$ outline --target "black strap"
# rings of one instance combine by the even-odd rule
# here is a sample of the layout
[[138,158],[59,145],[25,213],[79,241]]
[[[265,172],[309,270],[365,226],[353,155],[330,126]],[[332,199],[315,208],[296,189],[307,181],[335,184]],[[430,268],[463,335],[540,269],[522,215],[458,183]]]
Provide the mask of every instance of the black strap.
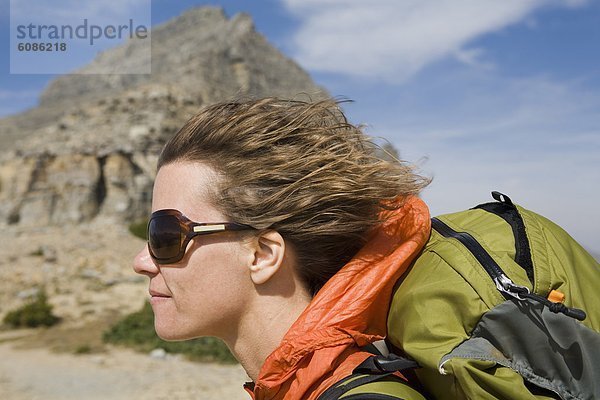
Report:
[[391,353],[387,356],[377,355],[368,358],[362,363],[354,369],[353,373],[378,374],[383,374],[403,371],[409,369],[418,368],[419,366],[416,361]]
[[[388,356],[376,355],[369,357],[354,369],[351,375],[338,382],[326,390],[317,400],[336,400],[349,391],[363,385],[390,377],[401,379],[392,374],[396,372],[402,372],[405,374],[420,366],[413,360],[390,353]],[[408,385],[408,383],[403,381],[402,383]]]
[[[318,400],[338,400],[341,396],[349,391],[362,385],[377,381],[387,377],[394,373],[379,374],[369,374],[365,375],[353,373],[353,374],[347,377],[330,387],[323,393],[319,396]],[[350,380],[352,382],[344,383]]]
[[[385,344],[388,349],[388,355],[387,357],[372,343],[360,348],[363,350],[369,352],[377,356],[382,356],[378,359],[385,359],[384,363],[394,360],[396,371],[401,371],[404,376],[411,384],[415,389],[424,393],[424,389],[421,385],[415,371],[421,366],[417,362],[404,356],[397,356],[404,353],[403,351],[395,346],[386,337]],[[379,373],[370,369],[369,373]],[[365,360],[366,364],[371,361]],[[360,368],[362,364],[357,367]]]
[[352,394],[344,397],[343,400],[409,400],[411,399],[406,399],[395,396],[385,394],[373,393],[359,393],[355,394]]
[[481,204],[473,208],[476,209],[481,209],[496,215],[502,218],[511,226],[515,240],[515,262],[524,269],[531,283],[534,284],[534,271],[530,248],[523,220],[516,207],[508,196],[494,190],[492,195],[496,202]]

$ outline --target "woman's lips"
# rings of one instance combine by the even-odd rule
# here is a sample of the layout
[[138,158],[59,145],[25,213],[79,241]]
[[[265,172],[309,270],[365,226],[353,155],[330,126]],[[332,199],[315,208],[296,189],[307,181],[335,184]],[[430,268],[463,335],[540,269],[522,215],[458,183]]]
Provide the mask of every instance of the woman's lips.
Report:
[[150,288],[149,293],[152,299],[157,298],[157,299],[166,298],[170,298],[171,296],[155,290],[151,289]]

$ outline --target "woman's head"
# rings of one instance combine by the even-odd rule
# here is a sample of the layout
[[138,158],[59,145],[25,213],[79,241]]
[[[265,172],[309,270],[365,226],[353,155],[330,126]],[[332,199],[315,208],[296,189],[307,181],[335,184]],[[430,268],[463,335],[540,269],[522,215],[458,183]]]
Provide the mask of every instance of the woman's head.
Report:
[[378,222],[377,215],[385,201],[416,194],[426,185],[427,180],[415,174],[411,167],[397,161],[385,161],[376,156],[375,147],[360,130],[348,122],[336,103],[330,100],[311,103],[267,98],[258,100],[223,103],[207,107],[190,119],[166,145],[160,157],[158,168],[175,163],[199,163],[210,166],[217,173],[210,187],[201,188],[209,200],[228,220],[258,228],[276,230],[294,250],[296,262],[296,272],[309,291],[313,294],[356,253],[364,243],[368,231]]

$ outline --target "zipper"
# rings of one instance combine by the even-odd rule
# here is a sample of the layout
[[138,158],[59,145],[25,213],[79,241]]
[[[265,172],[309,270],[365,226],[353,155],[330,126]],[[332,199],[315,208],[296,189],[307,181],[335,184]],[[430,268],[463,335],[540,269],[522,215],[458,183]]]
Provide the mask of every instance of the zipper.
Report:
[[575,319],[582,320],[586,318],[586,313],[582,310],[567,307],[561,303],[555,303],[543,297],[533,293],[527,287],[515,284],[504,272],[501,268],[475,238],[467,232],[458,232],[454,230],[437,218],[432,218],[432,227],[444,237],[457,239],[462,244],[469,250],[492,279],[498,289],[506,299],[513,298],[520,300],[524,300],[528,298],[538,302],[548,307],[550,311],[556,313],[560,312]]
[[517,285],[507,276],[501,268],[488,253],[472,235],[466,232],[458,232],[454,230],[437,218],[432,218],[432,224],[433,228],[446,238],[454,238],[461,242],[474,256],[483,267],[494,282],[498,290],[503,293],[505,298],[513,297],[522,300],[520,293],[526,292],[530,292],[528,288],[523,286]]

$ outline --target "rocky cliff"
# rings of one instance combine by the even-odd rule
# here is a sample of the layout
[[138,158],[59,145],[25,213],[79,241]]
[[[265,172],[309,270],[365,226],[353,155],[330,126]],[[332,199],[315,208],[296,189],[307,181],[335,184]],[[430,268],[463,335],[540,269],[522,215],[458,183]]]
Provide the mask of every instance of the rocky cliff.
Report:
[[[145,75],[66,75],[53,80],[41,95],[39,107],[0,121],[0,224],[39,225],[73,224],[98,218],[130,221],[147,215],[157,156],[163,144],[182,124],[202,106],[234,97],[267,96],[295,97],[304,93],[316,99],[326,95],[297,64],[284,56],[256,32],[249,16],[241,14],[228,19],[220,8],[196,8],[152,30],[152,73]],[[109,66],[116,72],[127,63],[150,62],[138,56],[138,43],[131,41],[103,53],[83,69],[89,72]]]

